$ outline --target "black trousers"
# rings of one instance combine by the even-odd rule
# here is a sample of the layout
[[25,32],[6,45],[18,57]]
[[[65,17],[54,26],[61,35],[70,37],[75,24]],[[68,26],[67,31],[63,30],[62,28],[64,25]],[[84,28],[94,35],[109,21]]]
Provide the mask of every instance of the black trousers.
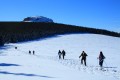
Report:
[[86,58],[82,58],[81,60],[81,64],[83,64],[83,61],[86,67]]
[[63,60],[64,58],[65,54],[64,56],[63,54]]
[[103,60],[99,60],[99,64],[102,68],[103,64]]
[[59,55],[59,59],[61,59],[61,55]]

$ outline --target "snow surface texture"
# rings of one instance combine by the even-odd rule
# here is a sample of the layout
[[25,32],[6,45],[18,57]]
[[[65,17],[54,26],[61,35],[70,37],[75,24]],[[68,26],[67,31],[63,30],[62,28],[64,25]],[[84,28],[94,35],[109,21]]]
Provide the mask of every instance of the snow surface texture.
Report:
[[23,20],[25,22],[47,22],[48,23],[49,22],[53,23],[53,20],[46,17],[40,16],[36,16],[34,17],[28,17]]
[[[120,54],[119,52],[120,48],[120,38],[113,37],[100,35],[90,34],[74,34],[70,35],[61,35],[54,37],[35,41],[31,41],[23,43],[12,44],[8,44],[0,50],[0,80],[17,80],[15,79],[24,80],[81,80],[79,79],[86,80],[120,80],[120,64],[119,60]],[[101,70],[100,70],[97,57],[98,57],[100,51],[102,51],[106,58],[103,66],[108,68]],[[83,50],[88,54],[87,61],[87,66],[81,65],[80,62],[79,56]],[[65,60],[61,59],[60,61],[58,58],[58,49],[63,50],[63,48],[66,52]],[[29,50],[31,50],[31,51],[35,50],[35,55],[31,54],[28,54]],[[14,48],[17,46],[17,49]]]

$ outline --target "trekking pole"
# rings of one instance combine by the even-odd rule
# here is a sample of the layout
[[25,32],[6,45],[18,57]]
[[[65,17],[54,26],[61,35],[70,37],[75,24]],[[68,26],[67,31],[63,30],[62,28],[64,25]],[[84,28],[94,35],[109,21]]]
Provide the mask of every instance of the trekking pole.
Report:
[[97,59],[97,66],[98,64],[98,57]]
[[99,65],[99,58],[97,56],[97,65]]
[[97,71],[98,70],[99,63],[99,59],[97,57],[97,64],[98,66],[96,66]]

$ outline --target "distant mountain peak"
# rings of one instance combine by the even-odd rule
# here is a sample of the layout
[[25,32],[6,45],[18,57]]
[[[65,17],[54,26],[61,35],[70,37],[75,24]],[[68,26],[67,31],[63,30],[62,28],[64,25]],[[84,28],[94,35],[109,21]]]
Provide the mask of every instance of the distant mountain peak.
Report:
[[49,23],[53,23],[53,20],[49,18],[42,16],[34,16],[25,18],[24,19],[23,21],[26,22],[44,22]]

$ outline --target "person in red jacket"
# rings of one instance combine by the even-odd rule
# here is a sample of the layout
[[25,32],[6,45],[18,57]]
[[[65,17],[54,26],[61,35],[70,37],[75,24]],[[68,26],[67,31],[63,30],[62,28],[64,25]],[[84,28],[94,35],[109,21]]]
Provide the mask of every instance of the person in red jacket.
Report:
[[103,62],[105,58],[105,56],[104,56],[102,51],[101,50],[98,58],[99,60],[99,64],[101,68],[103,66]]

